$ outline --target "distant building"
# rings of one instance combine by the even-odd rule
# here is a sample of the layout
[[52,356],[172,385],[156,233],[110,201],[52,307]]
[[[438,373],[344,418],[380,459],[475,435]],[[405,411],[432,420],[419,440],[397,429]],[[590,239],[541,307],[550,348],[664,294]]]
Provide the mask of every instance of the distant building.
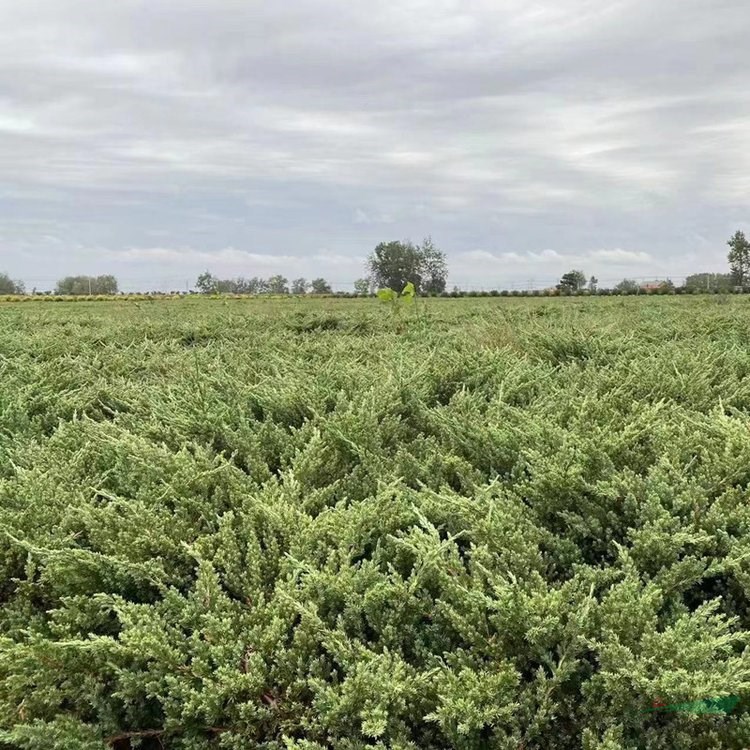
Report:
[[665,283],[663,280],[657,280],[653,281],[642,282],[640,285],[640,289],[644,291],[651,291],[660,289]]

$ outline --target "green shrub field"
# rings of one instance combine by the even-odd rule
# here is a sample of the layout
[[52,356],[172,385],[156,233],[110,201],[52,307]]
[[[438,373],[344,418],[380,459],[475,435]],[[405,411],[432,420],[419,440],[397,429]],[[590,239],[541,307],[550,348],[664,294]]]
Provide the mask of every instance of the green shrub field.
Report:
[[[747,296],[431,299],[392,309],[373,299],[184,299],[146,302],[0,303],[0,749],[5,750],[195,750],[532,749],[747,748],[750,744],[750,302]],[[731,714],[649,711],[655,700],[671,704],[730,696],[740,698]]]

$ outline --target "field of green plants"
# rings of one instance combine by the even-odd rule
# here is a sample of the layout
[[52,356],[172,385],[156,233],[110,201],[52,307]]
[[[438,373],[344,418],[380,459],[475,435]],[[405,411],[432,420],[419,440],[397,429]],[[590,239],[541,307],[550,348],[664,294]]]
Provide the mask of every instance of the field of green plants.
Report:
[[[0,749],[5,750],[169,750],[558,749],[610,750],[747,748],[750,733],[750,297],[679,297],[423,300],[402,309],[374,300],[181,299],[168,301],[0,304]],[[649,712],[654,701],[676,704],[739,697],[731,713]]]

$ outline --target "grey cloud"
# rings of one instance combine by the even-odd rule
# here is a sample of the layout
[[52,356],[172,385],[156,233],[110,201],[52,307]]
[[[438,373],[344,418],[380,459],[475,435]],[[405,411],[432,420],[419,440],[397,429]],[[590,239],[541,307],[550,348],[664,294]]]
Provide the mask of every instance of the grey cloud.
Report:
[[264,271],[260,258],[274,258],[279,271],[287,260],[310,274],[360,276],[362,259],[379,240],[430,234],[448,251],[453,281],[477,284],[491,267],[509,283],[546,264],[551,276],[579,258],[592,273],[672,274],[722,269],[726,236],[749,225],[746,198],[750,189],[750,68],[745,57],[750,11],[742,0],[633,0],[453,1],[363,4],[306,0],[284,5],[226,0],[214,2],[43,0],[0,7],[0,264],[0,269],[42,284],[57,273],[116,270],[135,287],[150,275],[167,280],[180,255],[180,273],[194,274],[208,265],[249,276]]

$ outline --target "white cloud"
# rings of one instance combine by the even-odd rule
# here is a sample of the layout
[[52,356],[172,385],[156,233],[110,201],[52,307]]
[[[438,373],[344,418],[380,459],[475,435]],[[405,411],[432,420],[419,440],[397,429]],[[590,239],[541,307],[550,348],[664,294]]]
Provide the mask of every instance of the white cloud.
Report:
[[497,263],[501,261],[500,257],[489,252],[481,250],[473,250],[461,254],[460,258],[465,261],[473,261],[482,262]]
[[[455,275],[475,273],[482,262],[520,274],[577,262],[649,273],[658,267],[683,271],[687,259],[720,265],[725,238],[749,218],[746,198],[750,190],[750,68],[745,57],[750,18],[745,0],[716,0],[712,3],[572,0],[441,2],[414,0],[370,6],[326,0],[301,0],[291,6],[218,0],[211,5],[154,0],[146,4],[62,0],[0,6],[0,179],[13,221],[0,218],[0,266],[28,278],[38,269],[82,262],[79,248],[110,247],[100,258],[170,273],[174,262],[257,264],[311,263],[320,246],[341,258],[361,259],[380,240],[429,234],[449,252]],[[159,242],[172,254],[132,251]],[[50,222],[67,250],[45,239]],[[693,249],[684,237],[706,237]],[[350,270],[339,261],[329,271]],[[492,257],[471,257],[476,248]]]
[[266,254],[251,252],[230,247],[224,248],[214,252],[197,250],[189,248],[160,248],[133,248],[123,251],[106,251],[114,260],[130,262],[155,261],[175,262],[183,264],[210,263],[220,266],[224,266],[236,264],[246,264],[275,267],[299,261],[300,256]]
[[642,251],[629,251],[618,248],[614,249],[606,249],[591,251],[590,257],[597,260],[610,261],[620,264],[649,264],[653,259],[649,253]]
[[[469,287],[485,288],[498,287],[513,287],[513,282],[532,287],[548,286],[556,282],[562,273],[573,268],[581,268],[587,273],[597,275],[603,280],[619,280],[618,274],[638,275],[659,273],[669,276],[669,270],[665,272],[654,264],[654,260],[647,252],[618,249],[601,249],[578,252],[559,252],[549,248],[538,251],[530,251],[522,253],[512,251],[494,252],[478,249],[461,254],[459,260],[460,271],[454,278]],[[643,273],[633,273],[634,268]],[[672,273],[676,277],[682,274]]]
[[362,208],[356,208],[353,221],[356,224],[365,224],[369,225],[376,224],[389,224],[394,223],[394,217],[388,213],[364,211]]

